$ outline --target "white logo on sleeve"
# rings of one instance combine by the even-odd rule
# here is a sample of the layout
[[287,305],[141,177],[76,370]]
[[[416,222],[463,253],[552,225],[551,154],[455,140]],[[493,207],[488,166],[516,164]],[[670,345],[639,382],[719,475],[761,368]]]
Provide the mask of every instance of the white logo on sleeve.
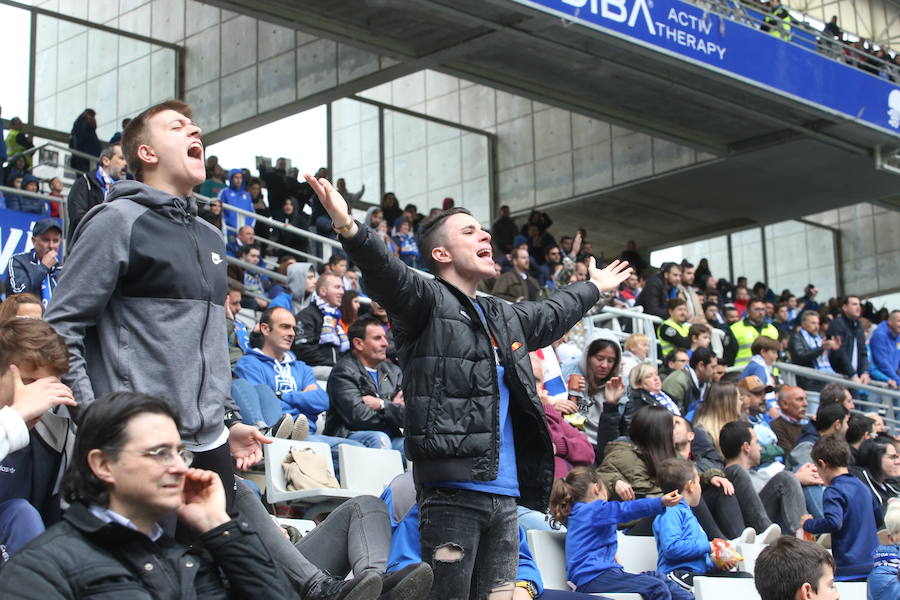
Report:
[[212,260],[213,264],[217,265],[221,263],[223,259],[221,257],[218,253],[212,252],[211,255]]

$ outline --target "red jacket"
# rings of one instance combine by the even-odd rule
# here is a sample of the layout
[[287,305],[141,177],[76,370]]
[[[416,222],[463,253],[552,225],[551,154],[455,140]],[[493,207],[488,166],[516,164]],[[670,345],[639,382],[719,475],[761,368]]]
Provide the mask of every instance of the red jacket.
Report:
[[564,477],[574,466],[589,466],[593,465],[595,458],[594,448],[583,432],[574,427],[564,420],[561,413],[551,405],[543,404],[545,418],[552,442],[557,450],[554,457],[554,478]]

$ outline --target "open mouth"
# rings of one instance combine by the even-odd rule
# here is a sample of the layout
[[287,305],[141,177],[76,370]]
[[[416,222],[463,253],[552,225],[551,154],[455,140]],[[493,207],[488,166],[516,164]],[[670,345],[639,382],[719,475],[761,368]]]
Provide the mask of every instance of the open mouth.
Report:
[[191,143],[187,150],[187,155],[192,158],[199,160],[203,160],[203,145],[199,141]]
[[483,248],[479,250],[476,253],[479,258],[485,259],[483,258],[492,258],[493,253],[491,248]]

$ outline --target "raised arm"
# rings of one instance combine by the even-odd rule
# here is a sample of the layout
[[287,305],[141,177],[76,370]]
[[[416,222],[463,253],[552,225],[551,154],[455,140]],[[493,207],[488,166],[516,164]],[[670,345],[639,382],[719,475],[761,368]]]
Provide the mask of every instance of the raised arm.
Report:
[[386,246],[368,227],[357,224],[350,216],[347,202],[332,186],[330,182],[323,178],[317,179],[307,174],[305,178],[316,194],[339,234],[344,248],[351,260],[359,266],[363,274],[365,289],[369,296],[383,305],[393,319],[399,318],[412,330],[425,323],[433,306],[434,299],[433,284],[408,267],[388,250]]

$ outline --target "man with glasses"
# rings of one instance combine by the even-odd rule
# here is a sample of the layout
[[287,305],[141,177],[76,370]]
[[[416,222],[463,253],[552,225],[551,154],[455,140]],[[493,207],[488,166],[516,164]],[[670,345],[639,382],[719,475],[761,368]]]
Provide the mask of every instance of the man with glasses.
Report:
[[[179,418],[167,401],[140,393],[119,392],[95,400],[84,413],[70,465],[62,481],[62,494],[70,506],[61,523],[53,526],[10,560],[0,575],[0,589],[15,590],[18,598],[79,598],[100,596],[182,598],[185,590],[195,590],[198,598],[282,598],[297,597],[257,535],[240,516],[233,518],[226,512],[225,491],[215,472],[189,468],[194,456],[182,445]],[[165,536],[159,522],[173,514],[199,534],[193,545],[186,547]]]

